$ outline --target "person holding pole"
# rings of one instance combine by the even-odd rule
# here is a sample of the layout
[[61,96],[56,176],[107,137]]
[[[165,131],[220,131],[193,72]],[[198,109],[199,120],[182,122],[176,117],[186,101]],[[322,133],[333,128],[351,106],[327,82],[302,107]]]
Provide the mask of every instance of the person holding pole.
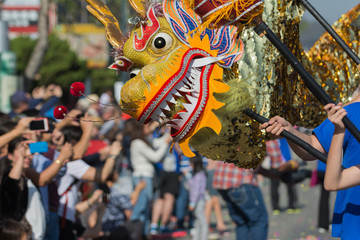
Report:
[[[358,214],[360,205],[360,186],[342,190],[337,193],[337,195],[334,210],[332,228],[332,237],[340,237],[343,239],[356,239],[360,234],[360,215]],[[266,131],[274,136],[279,136],[283,130],[286,130],[302,139],[321,152],[325,153],[329,153],[330,146],[335,127],[332,122],[328,119],[314,129],[313,134],[309,136],[299,132],[287,121],[283,118],[279,116],[275,116],[266,123],[260,125],[260,129],[266,129]],[[343,167],[348,168],[360,164],[360,144],[346,129],[344,136],[344,140],[342,148],[343,152]],[[352,120],[355,126],[360,127],[360,85],[353,95],[350,102],[344,107],[347,113],[347,117]],[[289,142],[290,146],[298,156],[305,160],[316,160],[313,156],[295,144]],[[330,106],[335,106],[331,104],[324,109],[328,110]]]

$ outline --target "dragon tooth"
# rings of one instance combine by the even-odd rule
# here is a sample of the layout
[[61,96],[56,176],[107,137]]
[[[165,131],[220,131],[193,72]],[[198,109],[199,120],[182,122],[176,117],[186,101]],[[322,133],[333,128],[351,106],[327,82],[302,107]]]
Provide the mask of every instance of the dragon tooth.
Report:
[[179,119],[177,120],[173,120],[167,123],[166,125],[171,127],[177,130],[181,129],[180,128],[180,122],[181,120]]
[[151,116],[151,118],[152,120],[160,123],[160,121],[159,117],[154,114]]
[[192,89],[191,85],[188,84],[190,83],[184,82],[184,84],[188,89]]
[[189,118],[192,111],[187,112],[189,111],[182,111],[184,112],[179,112],[178,115],[183,119],[188,119]]
[[171,109],[175,106],[175,103],[169,101],[165,101],[167,104],[170,110]]
[[[189,114],[190,112],[191,114],[192,110],[193,112],[196,106],[196,104],[187,103],[183,103],[182,105],[186,110]],[[179,114],[183,119],[184,114],[180,115],[180,112]]]
[[161,108],[162,113],[166,116],[170,116],[171,115],[170,108],[169,109],[165,109]]
[[199,99],[190,95],[188,95],[187,98],[192,104],[196,104],[198,100]]
[[177,90],[180,94],[185,95],[183,94],[188,95],[185,93],[190,93],[194,91],[193,89],[188,89],[184,87],[179,88],[181,89],[177,89]]

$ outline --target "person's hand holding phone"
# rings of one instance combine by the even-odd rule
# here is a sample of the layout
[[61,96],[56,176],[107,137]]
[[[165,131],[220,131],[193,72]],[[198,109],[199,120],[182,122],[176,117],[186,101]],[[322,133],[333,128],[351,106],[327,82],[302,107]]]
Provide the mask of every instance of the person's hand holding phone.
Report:
[[23,134],[27,133],[31,130],[29,128],[30,122],[34,120],[36,118],[30,117],[26,117],[21,119],[20,119],[17,124],[14,130],[15,130],[18,136],[22,135]]
[[38,118],[34,119],[30,122],[29,127],[30,130],[35,131],[45,132],[49,130],[49,123],[47,118]]

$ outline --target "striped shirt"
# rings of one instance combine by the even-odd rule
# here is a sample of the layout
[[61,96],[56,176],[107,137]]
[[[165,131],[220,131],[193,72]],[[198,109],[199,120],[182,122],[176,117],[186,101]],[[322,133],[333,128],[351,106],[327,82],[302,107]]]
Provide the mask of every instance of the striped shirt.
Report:
[[218,161],[217,164],[216,168],[214,173],[213,186],[216,189],[220,189],[224,190],[237,187],[244,184],[248,184],[256,186],[258,185],[257,179],[255,173],[254,175],[254,170],[250,169],[245,169],[236,167],[233,163],[227,163]]

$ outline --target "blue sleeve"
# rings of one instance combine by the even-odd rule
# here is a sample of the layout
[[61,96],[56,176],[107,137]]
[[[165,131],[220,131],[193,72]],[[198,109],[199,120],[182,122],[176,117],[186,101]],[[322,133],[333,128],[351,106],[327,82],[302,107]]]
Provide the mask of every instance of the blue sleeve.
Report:
[[44,115],[48,110],[54,106],[55,106],[55,105],[59,99],[58,97],[53,96],[45,102],[42,107],[39,113],[40,115]]
[[319,172],[325,172],[326,170],[326,164],[318,160],[317,169]]
[[286,139],[284,138],[283,138],[279,140],[280,144],[280,149],[283,156],[286,161],[288,161],[292,159],[290,148]]
[[[326,120],[313,130],[313,132],[326,152],[328,152],[330,148],[331,143],[334,131],[335,128],[333,123],[328,119],[326,119]],[[359,113],[360,107],[360,103],[354,103],[344,107],[344,108],[348,113],[347,117],[356,125],[354,126],[360,126],[359,121],[360,114]],[[350,140],[351,136],[350,132],[346,129],[344,140],[343,148],[346,149],[346,147]]]
[[315,135],[326,152],[328,152],[330,147],[333,134],[334,130],[334,125],[327,119],[322,123],[319,126],[313,130],[313,134]]
[[31,99],[29,105],[29,109],[35,109],[35,108],[42,100],[42,98],[34,98],[36,99]]

